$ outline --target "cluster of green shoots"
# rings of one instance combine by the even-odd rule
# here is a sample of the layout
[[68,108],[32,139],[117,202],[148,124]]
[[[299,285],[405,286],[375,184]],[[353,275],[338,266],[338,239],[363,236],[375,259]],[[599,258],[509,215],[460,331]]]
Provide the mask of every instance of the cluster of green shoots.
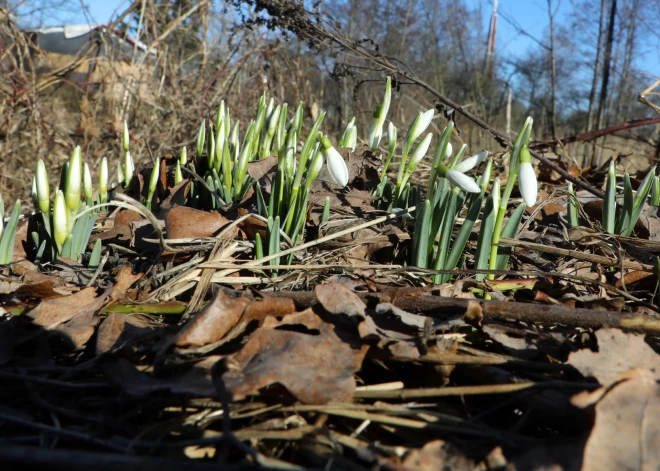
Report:
[[[603,203],[601,223],[604,231],[610,234],[620,235],[628,237],[632,235],[636,224],[639,219],[645,203],[650,195],[652,206],[660,206],[660,177],[655,175],[655,166],[649,171],[639,186],[637,191],[633,192],[630,176],[625,172],[623,176],[623,199],[618,201],[617,195],[616,172],[614,162],[610,161],[606,179],[605,199]],[[568,221],[571,226],[575,227],[579,226],[578,209],[578,204],[573,185],[568,183]]]
[[[32,185],[32,198],[36,213],[41,215],[41,219],[38,223],[38,229],[30,234],[36,251],[35,261],[39,262],[46,258],[53,259],[58,255],[80,261],[85,251],[96,220],[96,212],[85,210],[97,203],[106,203],[108,199],[108,169],[107,158],[101,161],[99,191],[95,198],[93,194],[92,176],[88,164],[83,162],[80,147],[75,147],[69,161],[62,167],[58,189],[51,195],[48,175],[43,161],[39,159]],[[101,240],[96,241],[89,263],[90,267],[98,266],[101,252]]]
[[[397,148],[397,130],[391,122],[388,127],[389,146],[380,182],[374,193],[380,200],[380,208],[390,211],[403,211],[414,201],[417,211],[409,260],[413,266],[447,272],[457,268],[475,223],[481,214],[482,221],[475,258],[475,269],[503,270],[508,262],[509,253],[498,248],[500,237],[514,237],[523,214],[525,205],[534,206],[537,196],[537,183],[528,147],[533,121],[528,118],[516,139],[510,154],[509,175],[502,193],[499,179],[494,181],[486,198],[486,192],[490,183],[492,163],[489,159],[482,174],[476,181],[466,174],[486,160],[488,155],[486,151],[465,159],[466,145],[454,155],[450,141],[454,122],[449,122],[438,139],[431,165],[431,172],[424,202],[421,190],[410,185],[409,178],[428,151],[433,135],[429,132],[416,143],[432,122],[434,113],[432,109],[418,114],[409,127],[402,144],[400,161],[396,181],[391,183],[386,173]],[[375,108],[368,142],[373,151],[377,149],[391,98],[391,85],[388,77],[383,102]],[[523,201],[504,223],[510,197],[517,181]],[[433,276],[436,283],[447,281],[450,276],[446,273]],[[461,214],[465,214],[461,227],[454,236],[457,222]],[[486,275],[478,275],[479,280]]]
[[[277,105],[263,95],[259,101],[255,119],[250,121],[242,139],[239,139],[240,120],[232,125],[229,110],[224,101],[219,104],[215,122],[208,126],[202,121],[197,138],[197,170],[194,163],[187,163],[185,147],[176,165],[175,182],[181,181],[181,165],[187,165],[191,173],[198,173],[207,185],[191,184],[190,205],[208,209],[239,203],[244,199],[250,188],[254,188],[257,198],[258,213],[267,221],[267,239],[264,243],[258,234],[255,243],[257,257],[273,254],[280,250],[280,242],[283,237],[293,246],[303,239],[311,186],[325,162],[332,178],[343,187],[348,183],[348,171],[345,161],[326,136],[319,131],[326,113],[320,113],[306,137],[302,140],[303,116],[303,103],[299,104],[290,118],[287,104]],[[249,174],[247,164],[272,157],[277,159],[277,166],[271,185],[271,190],[267,201],[259,184]],[[355,147],[356,133],[353,119],[347,126],[338,145]],[[326,217],[330,207],[326,200]],[[270,264],[278,264],[280,260],[274,259]]]
[[[379,184],[373,191],[379,209],[406,214],[413,204],[417,208],[408,260],[411,265],[440,271],[433,279],[438,283],[450,280],[450,272],[465,261],[465,247],[477,220],[481,221],[473,268],[484,270],[504,270],[511,251],[498,247],[502,237],[514,238],[526,207],[534,205],[537,198],[537,184],[528,147],[533,121],[528,118],[516,138],[510,153],[508,178],[503,184],[498,178],[491,183],[492,162],[486,150],[466,159],[465,144],[454,154],[450,141],[454,126],[450,121],[438,138],[431,161],[430,178],[426,188],[410,184],[410,177],[428,153],[434,134],[427,131],[434,117],[433,109],[420,113],[414,118],[399,146],[397,128],[390,122],[387,127],[388,146]],[[325,115],[321,113],[303,139],[303,107],[301,102],[289,117],[288,104],[277,105],[263,95],[259,101],[255,119],[251,120],[240,140],[240,120],[233,123],[224,101],[219,105],[214,123],[202,122],[196,140],[196,159],[190,162],[184,146],[173,170],[176,185],[183,180],[182,168],[198,179],[190,182],[189,204],[208,210],[240,204],[253,187],[259,214],[267,222],[266,241],[256,234],[255,255],[261,257],[279,252],[282,239],[293,247],[303,239],[312,184],[326,162],[331,178],[343,188],[349,179],[346,163],[329,138],[320,131]],[[62,170],[58,188],[51,194],[45,164],[40,160],[33,180],[32,197],[38,218],[37,229],[30,234],[38,261],[61,256],[81,261],[96,220],[95,209],[108,203],[108,161],[104,158],[101,163],[98,194],[93,194],[91,173],[88,165],[83,163],[80,148],[76,147]],[[603,208],[603,227],[608,233],[630,235],[649,195],[653,204],[660,205],[660,178],[651,170],[634,194],[627,173],[623,178],[623,200],[618,202],[616,196],[616,175],[612,163],[608,172],[606,196]],[[11,263],[21,201],[16,203],[5,226],[4,206],[0,197],[0,264]],[[378,152],[391,100],[391,79],[387,78],[383,101],[376,106],[366,142],[372,152]],[[124,122],[122,138],[123,156],[117,166],[118,182],[129,187],[135,172],[127,123]],[[277,165],[268,194],[248,172],[249,163],[268,158],[277,159]],[[336,146],[356,150],[357,130],[354,117],[345,127]],[[151,209],[161,170],[161,159],[155,159],[144,204]],[[571,225],[578,226],[578,206],[573,189],[569,184],[568,220]],[[523,200],[506,219],[511,193],[517,184]],[[396,178],[392,181],[386,173],[398,150],[400,157]],[[98,265],[101,248],[100,239],[92,250],[90,266]],[[330,199],[326,198],[321,222],[328,220]],[[474,169],[482,170],[476,179],[467,174]],[[269,262],[279,264],[279,258]]]

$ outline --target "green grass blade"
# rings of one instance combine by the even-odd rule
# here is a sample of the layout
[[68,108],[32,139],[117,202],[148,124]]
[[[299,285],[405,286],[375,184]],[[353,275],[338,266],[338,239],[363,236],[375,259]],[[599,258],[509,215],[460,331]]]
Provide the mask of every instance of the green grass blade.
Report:
[[94,246],[89,259],[88,268],[92,270],[96,270],[99,266],[101,257],[102,249],[102,243],[101,239],[97,239],[94,244]]
[[456,268],[461,255],[464,250],[475,223],[481,211],[483,203],[484,197],[482,194],[476,194],[472,197],[466,218],[458,233],[447,258],[445,265],[447,270],[452,270]]
[[[494,199],[492,194],[487,197],[482,219],[482,222],[479,234],[477,248],[475,256],[475,269],[484,270],[488,269],[491,249],[491,245],[498,209],[494,204]],[[486,274],[478,274],[474,277],[480,281],[485,279]]]
[[[501,237],[510,238],[515,238],[519,226],[526,207],[524,203],[521,203],[513,213],[505,225],[501,233]],[[496,262],[496,270],[505,270],[511,254],[511,247],[499,247]]]
[[567,212],[568,222],[571,227],[576,227],[579,225],[578,220],[578,212],[576,195],[572,183],[569,182],[567,192]]
[[613,162],[610,162],[609,170],[606,179],[606,183],[605,198],[603,203],[602,220],[602,224],[605,231],[611,234],[615,233],[616,223],[616,177]]
[[615,231],[616,234],[621,234],[630,229],[631,233],[634,226],[634,222],[632,222],[632,217],[634,201],[632,186],[629,175],[625,172],[623,181],[624,191],[624,197],[623,206],[616,222]]
[[0,236],[0,265],[9,264],[13,262],[14,248],[17,227],[20,214],[21,202],[17,200],[13,208],[12,212],[8,221],[2,232],[2,236]]
[[431,223],[432,210],[430,201],[427,198],[421,210],[417,212],[417,216],[415,222],[415,230],[413,234],[413,242],[411,262],[412,265],[421,268],[427,268],[429,247],[429,230]]
[[[447,209],[444,214],[441,228],[439,246],[436,259],[434,262],[434,269],[445,269],[453,228],[457,215],[457,207],[458,191],[452,191],[448,201]],[[443,277],[440,274],[433,277],[435,283],[440,283]]]

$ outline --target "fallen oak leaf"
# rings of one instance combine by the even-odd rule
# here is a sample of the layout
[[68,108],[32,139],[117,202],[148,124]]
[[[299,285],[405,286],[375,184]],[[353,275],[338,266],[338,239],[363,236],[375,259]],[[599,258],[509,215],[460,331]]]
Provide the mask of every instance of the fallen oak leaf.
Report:
[[640,469],[660,469],[660,434],[656,423],[653,418],[660,416],[660,387],[657,382],[657,374],[643,368],[635,368],[615,377],[602,387],[592,392],[582,392],[573,397],[571,401],[575,406],[593,411],[595,418],[593,427],[587,439],[582,462],[581,471],[593,471],[607,469],[627,470]]
[[123,348],[132,346],[138,343],[143,344],[144,338],[153,334],[154,330],[146,318],[142,316],[136,315],[116,313],[110,313],[101,324],[98,329],[96,341],[96,354],[97,356],[119,348]]
[[133,274],[132,269],[130,265],[123,265],[115,276],[115,283],[110,294],[110,299],[113,301],[118,301],[124,299],[126,296],[128,288],[131,286],[143,276],[143,273]]
[[288,298],[261,293],[256,297],[247,292],[238,297],[233,297],[220,290],[214,297],[212,301],[191,319],[182,329],[176,337],[175,346],[179,348],[199,347],[225,340],[230,340],[240,335],[251,322],[256,320],[260,323],[269,316],[282,316],[296,311],[294,301]]
[[111,288],[107,289],[103,294],[97,297],[94,288],[86,288],[71,295],[42,301],[37,307],[27,313],[27,317],[31,318],[33,324],[40,326],[43,330],[27,335],[18,342],[22,343],[45,331],[56,331],[76,349],[82,348],[93,334],[95,326],[98,321],[98,313],[108,300]]
[[598,344],[598,353],[587,349],[583,349],[570,354],[567,363],[575,367],[586,377],[595,377],[602,385],[610,378],[635,367],[645,367],[655,375],[656,379],[660,379],[660,357],[644,340],[644,335],[634,333],[624,332],[618,329],[604,328],[595,332]]
[[[366,352],[366,345],[357,350],[343,342],[334,331],[334,326],[321,321],[310,308],[305,311],[287,316],[280,321],[269,320],[269,326],[258,328],[240,351],[227,358],[228,370],[223,374],[222,379],[233,399],[238,400],[255,393],[260,389],[276,383],[283,386],[301,402],[312,404],[324,404],[334,400],[345,401],[352,399],[356,385],[353,374],[360,368]],[[278,327],[290,324],[289,316],[294,316],[295,322],[318,330],[318,336],[289,330],[279,330]]]
[[[165,218],[165,223],[168,239],[198,238],[211,237],[231,222],[220,213],[204,211],[184,206],[176,206],[167,211]],[[238,233],[235,227],[226,237],[233,237]]]

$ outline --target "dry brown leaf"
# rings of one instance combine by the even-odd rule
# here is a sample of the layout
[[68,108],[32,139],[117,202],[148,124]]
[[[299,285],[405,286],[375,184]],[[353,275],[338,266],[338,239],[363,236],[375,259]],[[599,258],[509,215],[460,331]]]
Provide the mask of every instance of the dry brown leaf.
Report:
[[[238,224],[238,226],[245,234],[248,240],[253,240],[256,238],[256,234],[259,233],[262,240],[266,240],[267,234],[267,223],[260,219],[259,219],[252,215],[250,215],[245,219]],[[246,215],[250,212],[244,208],[238,208],[237,212],[240,217]]]
[[276,167],[278,163],[278,157],[273,155],[259,160],[253,161],[248,163],[247,167],[247,171],[250,177],[258,181],[259,180],[266,175]]
[[[361,366],[367,347],[357,350],[342,341],[334,331],[334,326],[322,322],[312,310],[308,310],[287,316],[280,321],[269,320],[269,326],[259,328],[250,338],[240,351],[228,358],[229,370],[223,375],[223,379],[234,400],[239,400],[269,385],[280,384],[299,400],[305,403],[320,404],[336,401],[346,401],[352,398],[355,388],[354,372]],[[279,326],[290,325],[290,316],[294,316],[295,322],[314,334],[318,331],[317,335],[288,330],[278,330]]]
[[657,374],[647,369],[636,368],[614,378],[610,382],[594,392],[583,392],[573,397],[572,401],[577,407],[594,409],[595,413],[594,425],[587,440],[583,458],[581,471],[622,470],[643,470],[660,469],[660,436],[656,418],[660,416],[660,387],[657,382]]
[[82,348],[93,334],[98,320],[98,313],[109,297],[110,289],[100,296],[96,297],[94,288],[87,288],[71,295],[43,301],[26,315],[32,319],[33,324],[40,326],[45,330],[52,330],[57,332],[69,343],[76,349]]
[[221,356],[209,356],[194,364],[183,373],[167,378],[156,378],[148,374],[138,371],[136,367],[126,359],[120,358],[115,362],[103,364],[103,372],[109,379],[120,386],[123,393],[130,396],[141,397],[158,392],[165,392],[193,397],[213,397],[216,391],[212,379],[212,369],[216,362],[220,360]]
[[406,455],[401,469],[407,471],[436,471],[441,470],[464,471],[473,471],[475,468],[475,463],[469,458],[465,456],[451,443],[440,440],[435,440],[425,444],[422,449],[413,449]]
[[130,224],[144,219],[141,215],[134,211],[128,210],[121,210],[115,215],[112,229],[97,234],[93,234],[90,238],[90,242],[94,242],[96,239],[107,240],[116,238],[120,240],[129,240],[131,237],[131,233]]
[[326,284],[315,286],[315,293],[318,300],[325,310],[333,314],[345,314],[351,317],[358,317],[362,320],[366,315],[366,306],[359,296],[342,284],[336,283],[328,283]]
[[652,371],[656,378],[660,379],[660,357],[644,340],[644,335],[632,333],[627,333],[617,329],[604,328],[595,332],[598,344],[598,352],[584,349],[571,353],[567,362],[578,369],[584,376],[596,378],[602,384],[616,375],[635,367],[643,367],[648,368]]
[[222,339],[236,326],[243,316],[246,307],[250,304],[250,300],[247,296],[235,297],[231,297],[219,290],[213,300],[198,313],[183,327],[177,336],[174,344],[178,347],[196,347],[214,343]]
[[126,296],[128,289],[144,275],[141,273],[133,274],[132,269],[130,265],[123,265],[115,277],[115,283],[110,294],[110,299],[114,301],[123,300]]
[[[231,222],[219,213],[199,210],[183,206],[176,206],[169,210],[165,216],[165,223],[167,230],[167,236],[171,239],[196,238],[210,237],[217,233],[225,226]],[[227,238],[236,235],[235,229],[231,234],[227,234]]]
[[643,289],[654,288],[658,281],[658,277],[656,273],[651,273],[643,271],[634,270],[625,274],[622,279],[617,280],[615,285],[618,289],[624,286],[628,288]]
[[98,329],[96,344],[96,354],[99,355],[117,349],[131,346],[152,334],[153,329],[145,318],[138,315],[134,315],[115,313],[111,313],[107,317],[101,324]]
[[16,294],[18,294],[39,299],[47,299],[62,296],[59,292],[54,289],[58,284],[55,280],[49,279],[41,282],[29,284],[24,284],[15,290]]
[[191,183],[189,179],[184,179],[178,184],[168,189],[168,195],[160,204],[157,212],[154,213],[158,219],[163,218],[167,211],[176,206],[181,206],[185,205],[188,194],[190,190]]
[[100,296],[96,297],[94,288],[86,288],[76,293],[71,295],[43,301],[36,307],[27,314],[31,318],[33,323],[46,329],[51,330],[64,323],[69,321],[78,315],[98,311],[103,305],[108,296],[109,291]]

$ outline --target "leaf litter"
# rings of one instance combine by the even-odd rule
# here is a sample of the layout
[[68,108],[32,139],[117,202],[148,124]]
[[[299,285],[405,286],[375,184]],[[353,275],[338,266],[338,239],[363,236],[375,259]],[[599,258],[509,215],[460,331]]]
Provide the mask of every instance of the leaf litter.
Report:
[[[92,243],[99,238],[108,249],[106,266],[96,272],[68,259],[40,267],[19,258],[0,273],[0,375],[4,385],[0,393],[0,448],[24,441],[46,442],[95,456],[181,456],[201,464],[218,459],[248,467],[274,459],[281,465],[349,469],[429,470],[434,469],[636,469],[660,465],[657,444],[658,358],[657,277],[645,269],[654,250],[652,230],[614,241],[589,227],[563,235],[550,228],[562,221],[565,200],[553,200],[533,211],[512,253],[512,269],[493,280],[475,281],[469,271],[456,270],[454,282],[435,286],[428,272],[395,264],[391,256],[409,243],[411,227],[400,220],[387,220],[349,232],[373,212],[374,161],[348,153],[352,189],[343,192],[321,177],[310,196],[312,210],[307,230],[326,241],[281,258],[280,265],[262,266],[245,258],[256,235],[266,236],[266,223],[255,215],[256,196],[249,193],[239,207],[210,212],[183,207],[190,181],[168,188],[167,167],[161,165],[160,197],[150,220],[125,209],[101,215]],[[249,173],[268,191],[274,158],[249,166]],[[157,231],[162,227],[177,243],[175,252],[160,246]],[[333,211],[329,222],[321,222],[319,209],[329,195]],[[658,216],[645,210],[644,226],[652,228]]]

